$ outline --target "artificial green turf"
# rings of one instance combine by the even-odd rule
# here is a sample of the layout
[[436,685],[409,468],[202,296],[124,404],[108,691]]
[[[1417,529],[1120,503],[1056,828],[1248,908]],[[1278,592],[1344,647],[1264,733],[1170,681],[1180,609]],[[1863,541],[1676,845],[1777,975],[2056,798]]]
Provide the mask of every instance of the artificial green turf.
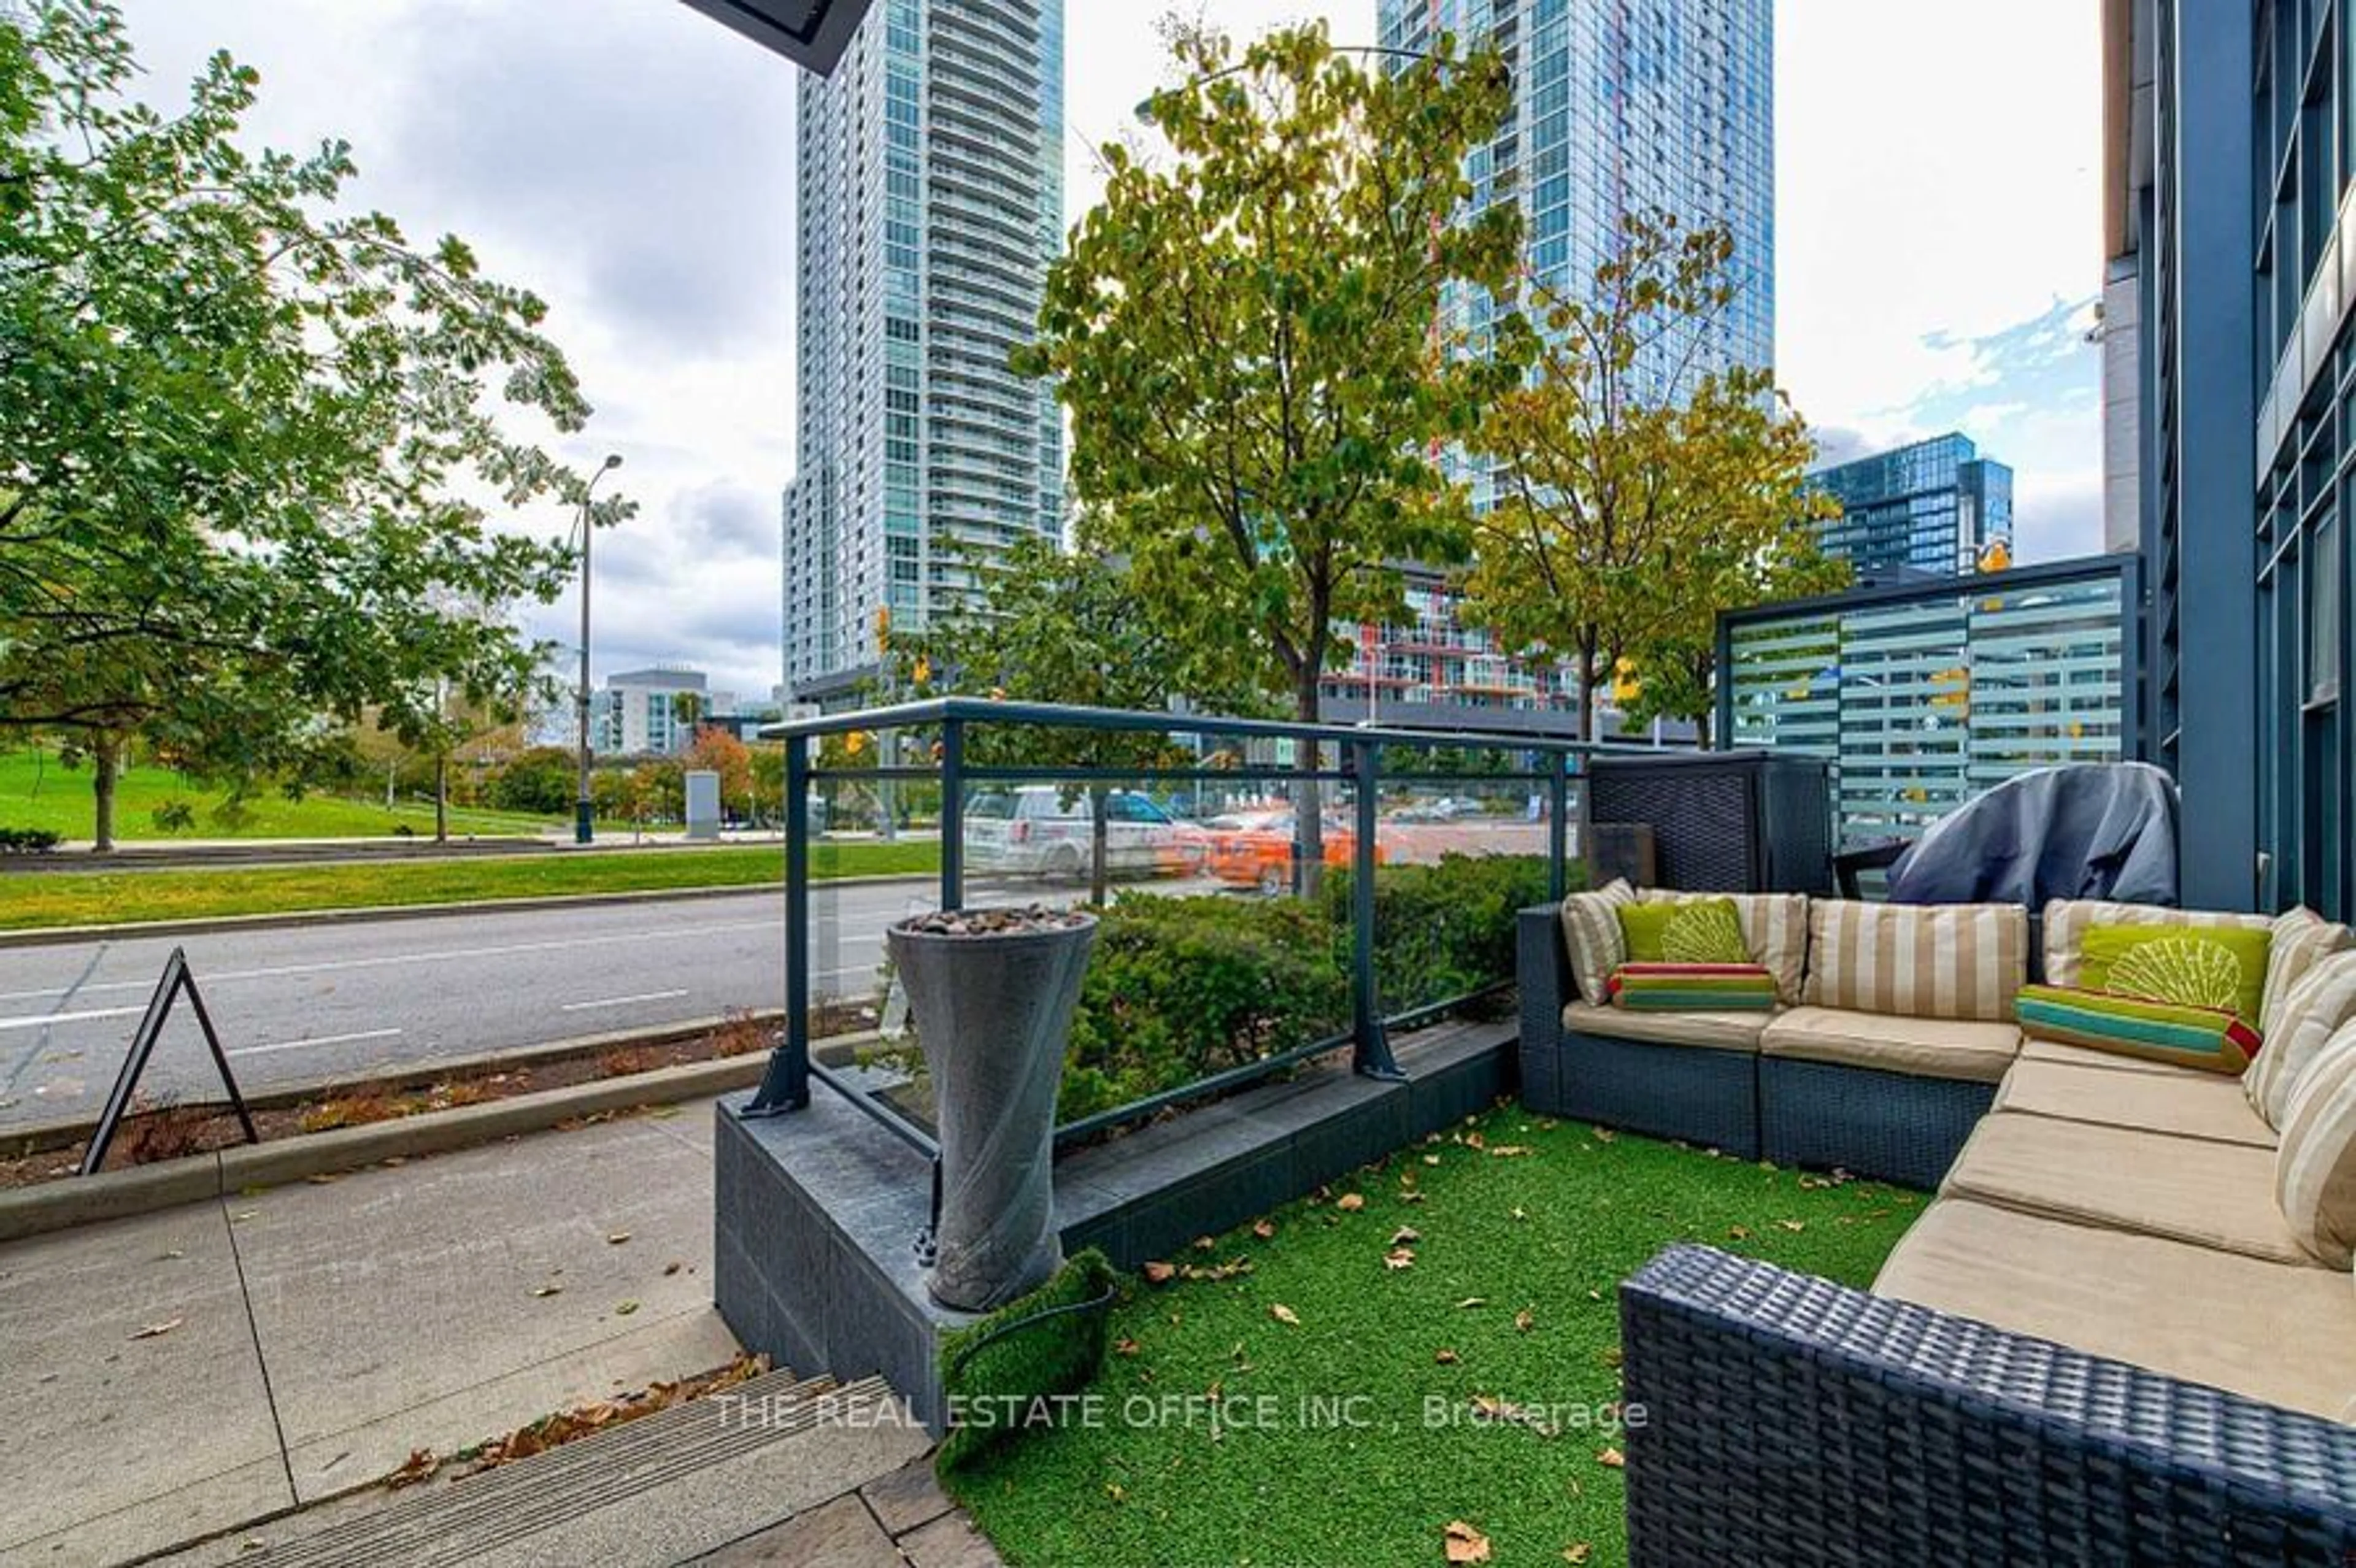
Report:
[[[0,878],[0,930],[336,909],[470,902],[535,896],[776,885],[783,875],[783,848],[772,846],[716,848],[667,848],[623,852],[546,850],[522,856],[176,871],[47,872]],[[940,860],[937,840],[828,844],[810,857],[813,880],[935,871]]]
[[[290,800],[280,792],[265,788],[244,801],[234,821],[224,821],[213,815],[225,797],[222,791],[195,787],[170,770],[135,765],[123,769],[116,786],[116,835],[123,841],[273,837],[342,837],[393,835],[401,827],[429,835],[434,827],[432,803],[404,800],[387,812],[380,795],[364,800],[314,794]],[[95,830],[91,770],[87,763],[67,770],[53,754],[21,749],[0,752],[0,827],[48,830],[72,840],[88,840]],[[449,819],[454,834],[536,835],[560,819],[453,805]],[[194,827],[178,834],[161,831],[153,819],[157,805],[185,803],[195,814]]]
[[[1450,1523],[1464,1520],[1488,1537],[1496,1564],[1558,1564],[1582,1542],[1597,1565],[1625,1561],[1622,1476],[1599,1456],[1625,1440],[1601,1422],[1619,1392],[1616,1283],[1670,1242],[1697,1241],[1863,1285],[1926,1200],[1901,1189],[1782,1170],[1574,1124],[1555,1125],[1510,1105],[1276,1213],[1269,1240],[1245,1228],[1169,1262],[1207,1269],[1243,1258],[1250,1270],[1231,1279],[1137,1283],[1109,1326],[1116,1350],[1088,1392],[1102,1397],[1094,1422],[1079,1408],[949,1478],[1010,1564],[1440,1564]],[[1269,1424],[1219,1425],[1201,1408],[1166,1412],[1155,1401],[1209,1395],[1273,1402]],[[1474,1401],[1500,1399],[1556,1428],[1476,1419]],[[1414,1229],[1409,1268],[1385,1265],[1399,1228]]]

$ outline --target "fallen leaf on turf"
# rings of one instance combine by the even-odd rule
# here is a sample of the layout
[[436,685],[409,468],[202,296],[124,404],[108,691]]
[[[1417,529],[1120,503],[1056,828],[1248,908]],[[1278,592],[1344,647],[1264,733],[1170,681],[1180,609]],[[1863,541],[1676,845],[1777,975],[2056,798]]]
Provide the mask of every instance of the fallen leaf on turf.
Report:
[[634,1299],[622,1301],[613,1309],[617,1316],[628,1316],[636,1313],[639,1307],[639,1303]]
[[174,1317],[167,1320],[144,1326],[129,1337],[133,1341],[160,1337],[171,1333],[184,1324],[184,1317]]
[[1514,1325],[1517,1331],[1527,1333],[1534,1325],[1534,1315],[1530,1309],[1525,1308],[1516,1312],[1514,1320]]
[[1474,1296],[1464,1298],[1454,1305],[1460,1309],[1466,1309],[1478,1307],[1486,1305],[1486,1298]]
[[1442,1348],[1435,1353],[1435,1363],[1442,1365],[1451,1365],[1460,1364],[1462,1357],[1452,1349]]
[[1621,1468],[1624,1467],[1624,1456],[1615,1447],[1607,1447],[1598,1452],[1596,1457],[1598,1462],[1607,1467]]
[[437,1467],[438,1459],[431,1448],[417,1448],[412,1450],[407,1459],[394,1471],[385,1478],[385,1485],[391,1489],[398,1489],[423,1480],[430,1477]]
[[1748,1240],[1752,1233],[1749,1228],[1741,1225],[1730,1226],[1728,1232],[1730,1239],[1739,1240]]
[[1174,1277],[1176,1272],[1173,1266],[1165,1262],[1151,1261],[1142,1265],[1142,1272],[1148,1282],[1155,1284],[1165,1284]]
[[1445,1561],[1451,1564],[1476,1564],[1490,1562],[1492,1555],[1491,1542],[1485,1535],[1468,1522],[1458,1520],[1447,1524],[1444,1532]]
[[1591,1545],[1586,1542],[1578,1542],[1565,1548],[1561,1555],[1567,1563],[1576,1565],[1588,1563],[1591,1555]]
[[1411,1204],[1419,1204],[1424,1201],[1425,1196],[1421,1191],[1408,1190],[1398,1195],[1400,1201]]
[[560,1285],[551,1283],[536,1287],[531,1295],[536,1298],[546,1298],[561,1293],[563,1287]]
[[1193,1244],[1195,1250],[1206,1252],[1214,1250],[1216,1244],[1214,1238],[1207,1235],[1196,1237]]
[[1616,1141],[1616,1134],[1612,1129],[1598,1126],[1591,1129],[1592,1136],[1601,1143],[1609,1144]]
[[1805,1222],[1793,1218],[1777,1221],[1783,1229],[1789,1232],[1797,1232],[1804,1231]]
[[1411,1249],[1403,1246],[1395,1248],[1386,1253],[1383,1260],[1387,1268],[1395,1271],[1407,1269],[1414,1265],[1415,1256]]
[[1282,1304],[1271,1304],[1269,1314],[1278,1321],[1293,1326],[1299,1326],[1301,1319],[1293,1309]]
[[632,1232],[626,1231],[617,1231],[608,1234],[605,1239],[608,1245],[621,1245],[632,1240]]
[[1511,1218],[1516,1221],[1526,1221],[1528,1217],[1526,1211],[1522,1208],[1517,1206],[1511,1211]]
[[1126,1494],[1125,1489],[1118,1484],[1107,1484],[1105,1490],[1108,1499],[1116,1503],[1125,1501]]
[[1535,1149],[1527,1146],[1513,1145],[1503,1145],[1489,1148],[1487,1151],[1492,1157],[1503,1157],[1530,1155],[1536,1153]]
[[1391,1244],[1397,1246],[1419,1242],[1421,1238],[1419,1232],[1409,1227],[1402,1226],[1397,1230],[1391,1239]]
[[1465,1146],[1476,1149],[1480,1149],[1485,1147],[1485,1141],[1483,1136],[1477,1131],[1464,1136],[1462,1140]]
[[1343,1195],[1336,1200],[1336,1209],[1344,1211],[1356,1211],[1364,1208],[1365,1200],[1363,1195],[1355,1192],[1350,1192]]
[[1125,1357],[1134,1357],[1140,1353],[1141,1347],[1134,1338],[1123,1337],[1116,1342],[1113,1348],[1117,1353]]
[[1277,1228],[1269,1221],[1263,1219],[1255,1223],[1252,1229],[1254,1236],[1264,1241],[1272,1238]]
[[1423,1162],[1428,1166],[1438,1167],[1441,1162],[1440,1157],[1436,1154],[1428,1154],[1423,1157]]

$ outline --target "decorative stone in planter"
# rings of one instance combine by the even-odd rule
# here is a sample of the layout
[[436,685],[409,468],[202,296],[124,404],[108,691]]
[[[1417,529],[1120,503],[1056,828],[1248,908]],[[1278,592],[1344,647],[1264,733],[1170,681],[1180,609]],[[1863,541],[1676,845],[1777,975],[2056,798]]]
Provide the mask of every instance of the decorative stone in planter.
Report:
[[1098,923],[1091,914],[1034,907],[937,912],[897,923],[885,932],[890,955],[904,987],[934,1088],[941,1157],[941,1198],[929,1294],[945,1307],[978,1312],[995,1308],[1043,1285],[1063,1262],[1050,1182],[1055,1113],[1064,1051]]

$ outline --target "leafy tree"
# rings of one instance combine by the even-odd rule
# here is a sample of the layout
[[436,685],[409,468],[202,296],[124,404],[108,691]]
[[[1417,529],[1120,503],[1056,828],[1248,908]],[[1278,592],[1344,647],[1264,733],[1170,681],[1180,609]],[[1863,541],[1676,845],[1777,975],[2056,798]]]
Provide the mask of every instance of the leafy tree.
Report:
[[[1094,525],[1082,527],[1079,549],[1067,553],[1049,539],[1034,536],[973,567],[987,592],[936,619],[924,633],[897,635],[889,645],[896,683],[919,696],[951,692],[1148,712],[1169,710],[1183,699],[1198,711],[1237,715],[1257,711],[1263,700],[1258,668],[1229,644],[1190,638],[1153,613],[1127,564],[1093,548]],[[969,732],[968,755],[974,763],[1138,770],[1193,765],[1193,756],[1163,734],[983,725]],[[1091,810],[1090,897],[1102,905],[1108,893],[1108,783],[1097,779],[1086,786]]]
[[750,748],[728,730],[707,726],[699,729],[681,760],[686,770],[710,771],[717,774],[722,802],[736,802],[752,813],[755,808],[753,755]]
[[1482,517],[1467,588],[1467,612],[1516,650],[1574,662],[1581,687],[1579,735],[1592,737],[1602,675],[1626,656],[1677,712],[1694,709],[1696,687],[1676,685],[1677,673],[1709,639],[1715,613],[1817,574],[1812,522],[1822,507],[1803,482],[1813,448],[1806,428],[1762,368],[1705,369],[1698,350],[1736,295],[1728,273],[1734,240],[1722,226],[1685,229],[1673,218],[1630,214],[1618,252],[1597,268],[1591,291],[1581,297],[1537,294],[1547,332],[1532,378],[1494,400],[1472,445],[1505,477],[1496,505]]
[[[1335,52],[1322,23],[1272,31],[1237,55],[1221,34],[1174,28],[1173,52],[1189,83],[1155,94],[1147,111],[1176,155],[1161,167],[1108,144],[1107,191],[1049,272],[1037,340],[1016,353],[1018,369],[1055,378],[1073,421],[1072,479],[1079,497],[1102,518],[1099,544],[1130,560],[1135,594],[1192,642],[1247,649],[1301,720],[1315,720],[1337,621],[1398,620],[1405,613],[1400,561],[1460,562],[1471,543],[1469,499],[1438,461],[1444,443],[1471,435],[1485,400],[1515,379],[1510,362],[1434,337],[1453,293],[1506,286],[1521,243],[1517,207],[1501,202],[1470,219],[1466,155],[1494,137],[1511,106],[1506,66],[1492,49],[1460,58],[1448,39],[1429,59],[1395,71],[1368,71]],[[1311,872],[1323,862],[1315,793],[1304,784],[1301,818]]]
[[541,745],[525,750],[509,759],[489,779],[487,788],[489,804],[501,810],[554,816],[570,814],[575,803],[577,792],[577,756],[572,749]]
[[[30,0],[0,16],[0,728],[72,736],[94,759],[96,839],[112,845],[114,777],[134,735],[216,778],[305,777],[336,731],[366,710],[412,744],[449,746],[444,687],[478,704],[520,689],[534,662],[502,607],[558,592],[572,569],[565,548],[495,529],[484,507],[581,499],[583,477],[503,427],[501,405],[560,433],[579,431],[590,411],[530,293],[487,279],[461,240],[413,245],[390,217],[335,210],[354,163],[341,142],[302,154],[247,151],[240,131],[259,80],[224,54],[213,56],[171,118],[129,99],[137,69],[120,12],[107,0]],[[593,510],[601,526],[628,514],[628,503],[606,496]]]

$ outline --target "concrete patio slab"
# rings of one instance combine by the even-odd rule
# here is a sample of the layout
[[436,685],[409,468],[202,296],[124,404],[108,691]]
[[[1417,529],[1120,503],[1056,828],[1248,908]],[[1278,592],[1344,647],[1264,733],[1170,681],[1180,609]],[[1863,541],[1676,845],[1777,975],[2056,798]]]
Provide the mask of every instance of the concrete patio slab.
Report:
[[293,1504],[265,1378],[247,1311],[230,1228],[218,1204],[207,1203],[27,1241],[0,1251],[0,1340],[8,1349],[0,1386],[0,1562],[109,1562]]

